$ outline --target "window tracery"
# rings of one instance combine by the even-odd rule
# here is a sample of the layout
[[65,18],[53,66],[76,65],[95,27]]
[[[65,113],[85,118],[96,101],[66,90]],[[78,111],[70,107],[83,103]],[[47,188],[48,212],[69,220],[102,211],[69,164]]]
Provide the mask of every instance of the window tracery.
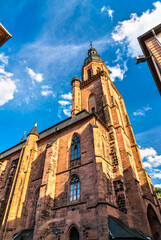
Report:
[[75,135],[72,140],[71,147],[71,159],[70,163],[72,163],[69,165],[74,166],[80,164],[80,137],[77,135]]
[[80,186],[79,177],[76,175],[75,175],[71,178],[70,185],[70,202],[74,201],[78,201],[80,198]]

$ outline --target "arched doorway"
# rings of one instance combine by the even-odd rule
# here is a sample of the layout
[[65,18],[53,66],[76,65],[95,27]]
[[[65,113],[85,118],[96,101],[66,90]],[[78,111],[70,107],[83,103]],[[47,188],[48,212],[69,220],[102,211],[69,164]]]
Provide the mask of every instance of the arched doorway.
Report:
[[157,216],[152,206],[149,203],[147,210],[147,215],[151,231],[153,240],[161,240],[161,225]]
[[69,240],[79,240],[79,233],[76,227],[74,226],[73,226],[70,231],[70,233],[69,237],[70,235]]

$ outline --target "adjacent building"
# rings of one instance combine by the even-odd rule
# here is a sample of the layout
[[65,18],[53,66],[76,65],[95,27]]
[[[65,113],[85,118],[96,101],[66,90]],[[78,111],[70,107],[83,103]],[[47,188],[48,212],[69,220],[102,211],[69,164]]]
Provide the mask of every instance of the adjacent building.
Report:
[[0,22],[0,46],[1,48],[4,44],[4,43],[8,41],[12,36]]
[[72,116],[65,120],[39,133],[36,124],[28,134],[26,140],[22,139],[20,143],[1,153],[0,164],[0,221],[1,227],[0,238],[4,240],[42,239],[49,240],[88,240],[150,239],[157,240],[161,239],[161,222],[160,207],[151,180],[143,166],[138,146],[135,139],[123,98],[111,80],[108,68],[92,45],[82,67],[82,79],[75,77],[71,80],[72,88]]
[[149,67],[154,79],[160,94],[161,96],[161,24],[160,24],[142,35],[139,37],[138,38],[139,43],[142,49],[144,55]]

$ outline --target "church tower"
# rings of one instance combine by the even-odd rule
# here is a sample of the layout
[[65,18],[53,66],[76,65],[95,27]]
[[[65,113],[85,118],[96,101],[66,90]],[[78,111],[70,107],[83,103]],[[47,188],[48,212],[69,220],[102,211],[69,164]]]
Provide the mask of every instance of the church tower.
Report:
[[[74,80],[80,83],[76,85],[81,93],[80,97],[73,94],[73,102],[77,99],[81,98],[81,106],[79,105],[80,112],[85,109],[90,113],[94,113],[106,126],[108,130],[108,147],[110,159],[110,163],[107,169],[103,169],[104,173],[110,178],[111,190],[112,195],[112,188],[115,194],[111,196],[112,200],[112,203],[118,206],[120,218],[124,220],[132,226],[138,229],[141,231],[143,222],[145,223],[146,232],[148,232],[149,224],[147,217],[147,207],[144,200],[146,199],[154,204],[154,206],[158,206],[158,201],[156,197],[155,190],[148,175],[146,170],[144,169],[138,145],[137,145],[127,112],[123,98],[113,83],[110,78],[109,70],[102,59],[98,54],[96,49],[92,45],[88,51],[88,55],[84,62],[82,69],[82,82],[77,78],[72,80],[72,85]],[[96,136],[95,145],[99,141]],[[73,104],[72,106],[72,112],[74,111]],[[96,157],[96,163],[97,161],[97,155]],[[102,160],[102,166],[104,165]],[[74,90],[75,85],[73,85]]]
[[152,240],[161,240],[161,220],[160,209],[153,185],[144,167],[128,116],[123,99],[110,78],[109,70],[95,48],[91,45],[82,68],[82,78],[74,77],[72,81],[72,116],[39,133],[37,129],[37,122],[28,134],[26,141],[24,138],[16,145],[0,154],[0,239],[5,240],[21,240],[25,239],[38,240],[42,239],[51,240],[98,240],[143,239],[148,240],[150,235]]

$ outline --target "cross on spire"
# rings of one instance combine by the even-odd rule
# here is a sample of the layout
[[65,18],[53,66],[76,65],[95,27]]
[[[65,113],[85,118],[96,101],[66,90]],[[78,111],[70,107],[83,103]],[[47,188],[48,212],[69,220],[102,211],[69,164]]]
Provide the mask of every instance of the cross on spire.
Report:
[[93,46],[92,41],[90,41],[90,45],[92,49]]

